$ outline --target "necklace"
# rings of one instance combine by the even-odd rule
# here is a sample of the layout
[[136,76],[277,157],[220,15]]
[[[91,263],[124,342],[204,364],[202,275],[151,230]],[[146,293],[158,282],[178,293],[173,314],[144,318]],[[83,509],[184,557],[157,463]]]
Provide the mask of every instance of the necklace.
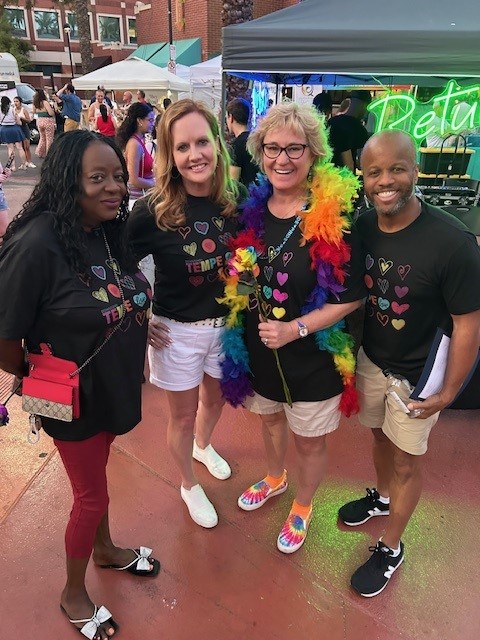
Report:
[[[301,309],[301,315],[323,307],[331,294],[336,296],[343,291],[349,253],[343,236],[350,229],[350,221],[346,216],[353,211],[352,202],[358,187],[357,179],[352,175],[344,175],[330,163],[317,167],[313,177],[307,215],[303,216],[302,235],[302,245],[308,244],[308,250],[311,260],[311,268],[316,276],[316,285],[308,295]],[[226,329],[228,338],[223,341],[225,358],[221,386],[224,397],[234,406],[241,404],[252,388],[248,351],[244,342],[244,328],[242,324],[242,313],[248,306],[248,297],[237,290],[240,280],[238,276],[228,283],[222,302],[230,307]],[[332,356],[336,369],[342,378],[344,389],[340,404],[340,411],[347,416],[358,410],[356,393],[354,383],[355,359],[351,348],[352,340],[343,330],[344,322],[340,321],[327,328],[316,331],[315,342],[317,349],[328,351]],[[257,255],[265,253],[265,212],[268,200],[272,193],[272,186],[265,177],[260,177],[259,185],[250,191],[250,195],[244,204],[240,219],[244,229],[236,237],[236,247],[253,247]]]
[[259,256],[262,259],[267,259],[270,264],[281,252],[283,248],[298,226],[301,221],[301,216],[296,216],[292,226],[290,228],[285,235],[281,243],[275,247],[271,246],[268,247],[266,257],[265,255]]

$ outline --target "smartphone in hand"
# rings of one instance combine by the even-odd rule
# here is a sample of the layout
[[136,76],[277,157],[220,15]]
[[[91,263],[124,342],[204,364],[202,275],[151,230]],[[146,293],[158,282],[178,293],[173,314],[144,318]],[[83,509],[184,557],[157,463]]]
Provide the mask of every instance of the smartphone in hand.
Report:
[[15,160],[15,153],[11,153],[3,169],[3,173],[5,173],[5,169],[9,169],[11,167]]

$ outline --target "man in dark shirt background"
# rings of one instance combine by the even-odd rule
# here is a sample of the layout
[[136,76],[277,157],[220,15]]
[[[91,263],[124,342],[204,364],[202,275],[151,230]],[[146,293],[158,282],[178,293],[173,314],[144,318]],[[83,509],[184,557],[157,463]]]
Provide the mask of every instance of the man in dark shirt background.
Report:
[[358,153],[363,147],[368,140],[369,134],[361,121],[365,116],[367,112],[367,107],[371,100],[370,92],[365,90],[352,91],[350,98],[350,103],[346,112],[333,117],[328,121],[329,131],[329,139],[333,152],[333,163],[339,167],[345,166],[349,168],[354,172],[357,168],[357,157]]
[[259,169],[246,149],[246,145],[249,134],[248,125],[250,114],[250,106],[247,100],[243,98],[235,98],[226,106],[226,123],[229,132],[235,136],[234,140],[231,144],[231,155],[232,165],[230,171],[231,177],[239,181],[248,187],[255,178]]

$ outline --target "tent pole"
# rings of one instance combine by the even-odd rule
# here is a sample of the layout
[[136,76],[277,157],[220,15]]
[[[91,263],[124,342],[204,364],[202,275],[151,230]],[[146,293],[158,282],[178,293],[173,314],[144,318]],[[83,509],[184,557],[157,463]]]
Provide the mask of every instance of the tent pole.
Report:
[[220,128],[225,138],[226,128],[226,105],[227,83],[226,72],[222,70],[222,77],[221,98],[220,121]]

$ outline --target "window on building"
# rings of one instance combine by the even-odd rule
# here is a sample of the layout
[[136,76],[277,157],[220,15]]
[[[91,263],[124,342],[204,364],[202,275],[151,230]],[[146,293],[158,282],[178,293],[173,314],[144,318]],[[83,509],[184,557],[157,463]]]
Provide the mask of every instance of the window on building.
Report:
[[134,18],[128,18],[128,43],[131,44],[137,44],[136,25],[136,19]]
[[121,36],[120,18],[111,16],[98,16],[99,36],[100,41],[105,43],[114,42],[122,42]]
[[62,64],[54,64],[42,63],[40,64],[34,64],[34,71],[42,73],[44,76],[49,77],[55,74],[62,74]]
[[27,29],[24,10],[23,9],[9,8],[4,9],[4,14],[11,27],[12,31],[12,35],[16,37],[27,38]]
[[70,40],[79,40],[78,27],[76,16],[74,13],[67,13],[66,16],[67,21],[70,26]]
[[46,11],[34,10],[34,20],[37,38],[41,39],[58,40],[60,39],[59,17],[56,11]]

